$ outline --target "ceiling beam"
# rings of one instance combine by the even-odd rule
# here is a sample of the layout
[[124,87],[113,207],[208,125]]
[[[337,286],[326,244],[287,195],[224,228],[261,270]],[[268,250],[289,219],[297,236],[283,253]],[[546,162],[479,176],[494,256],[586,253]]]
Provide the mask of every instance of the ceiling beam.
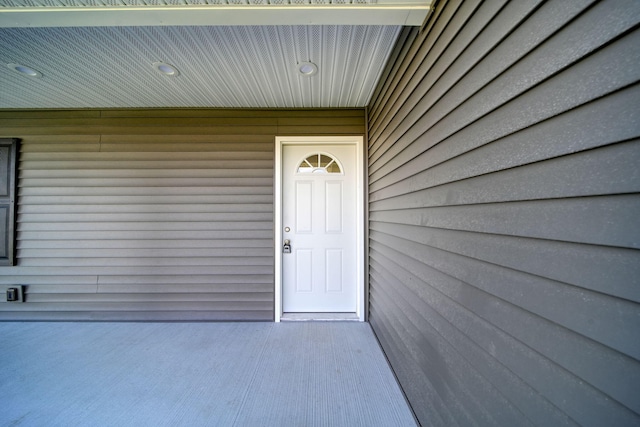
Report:
[[96,7],[50,7],[4,8],[0,9],[0,28],[35,27],[77,27],[100,26],[190,26],[249,25],[372,25],[421,26],[431,11],[431,1],[423,1],[422,4],[406,4],[400,5],[378,4],[346,5],[224,5],[186,6]]

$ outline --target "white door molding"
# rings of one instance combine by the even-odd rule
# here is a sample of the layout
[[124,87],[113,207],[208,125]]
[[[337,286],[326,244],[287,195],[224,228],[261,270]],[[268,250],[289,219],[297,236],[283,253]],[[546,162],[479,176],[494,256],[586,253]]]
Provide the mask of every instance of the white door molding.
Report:
[[307,136],[288,136],[286,137],[276,137],[275,146],[274,226],[275,284],[275,322],[280,322],[283,313],[282,308],[282,265],[283,225],[282,219],[283,209],[282,177],[283,157],[283,147],[287,145],[306,145],[310,146],[328,144],[337,144],[354,145],[356,149],[356,220],[357,228],[356,233],[357,243],[356,247],[357,271],[357,288],[356,315],[359,321],[365,321],[365,245],[364,238],[365,234],[364,201],[364,136],[319,137]]

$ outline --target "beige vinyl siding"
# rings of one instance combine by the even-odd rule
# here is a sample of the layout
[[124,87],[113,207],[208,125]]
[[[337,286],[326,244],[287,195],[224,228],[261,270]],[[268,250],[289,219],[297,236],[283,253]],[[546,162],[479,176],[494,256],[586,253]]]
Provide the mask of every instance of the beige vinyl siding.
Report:
[[539,425],[631,426],[640,424],[637,384],[640,379],[640,226],[640,103],[640,3],[633,1],[535,1],[527,2],[442,0],[422,33],[407,36],[407,42],[369,108],[370,322],[422,426],[481,425]]
[[0,304],[0,319],[65,320],[272,320],[274,316],[273,209],[274,140],[276,135],[364,134],[364,110],[103,110],[55,111],[0,111],[0,134],[22,138],[19,181],[18,266],[0,268],[0,284],[26,284],[26,304]]

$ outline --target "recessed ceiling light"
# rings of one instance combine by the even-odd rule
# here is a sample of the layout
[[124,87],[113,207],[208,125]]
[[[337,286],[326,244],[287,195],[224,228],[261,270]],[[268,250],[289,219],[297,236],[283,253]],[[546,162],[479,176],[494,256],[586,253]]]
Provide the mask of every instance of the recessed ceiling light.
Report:
[[177,68],[172,65],[162,62],[153,62],[153,67],[159,72],[165,75],[174,77],[179,75],[180,73]]
[[42,74],[38,71],[34,69],[20,64],[10,63],[11,64],[7,64],[7,67],[20,74],[26,76],[31,77],[38,78],[42,77]]
[[304,76],[311,76],[317,73],[318,69],[317,65],[313,63],[309,62],[302,62],[297,65],[297,69],[300,74]]

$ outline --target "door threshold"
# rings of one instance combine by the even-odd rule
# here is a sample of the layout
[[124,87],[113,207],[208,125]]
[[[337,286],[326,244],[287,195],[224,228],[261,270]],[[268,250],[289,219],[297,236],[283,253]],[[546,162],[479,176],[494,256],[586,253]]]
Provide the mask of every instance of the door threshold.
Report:
[[280,319],[282,321],[352,321],[360,321],[356,313],[283,313]]

